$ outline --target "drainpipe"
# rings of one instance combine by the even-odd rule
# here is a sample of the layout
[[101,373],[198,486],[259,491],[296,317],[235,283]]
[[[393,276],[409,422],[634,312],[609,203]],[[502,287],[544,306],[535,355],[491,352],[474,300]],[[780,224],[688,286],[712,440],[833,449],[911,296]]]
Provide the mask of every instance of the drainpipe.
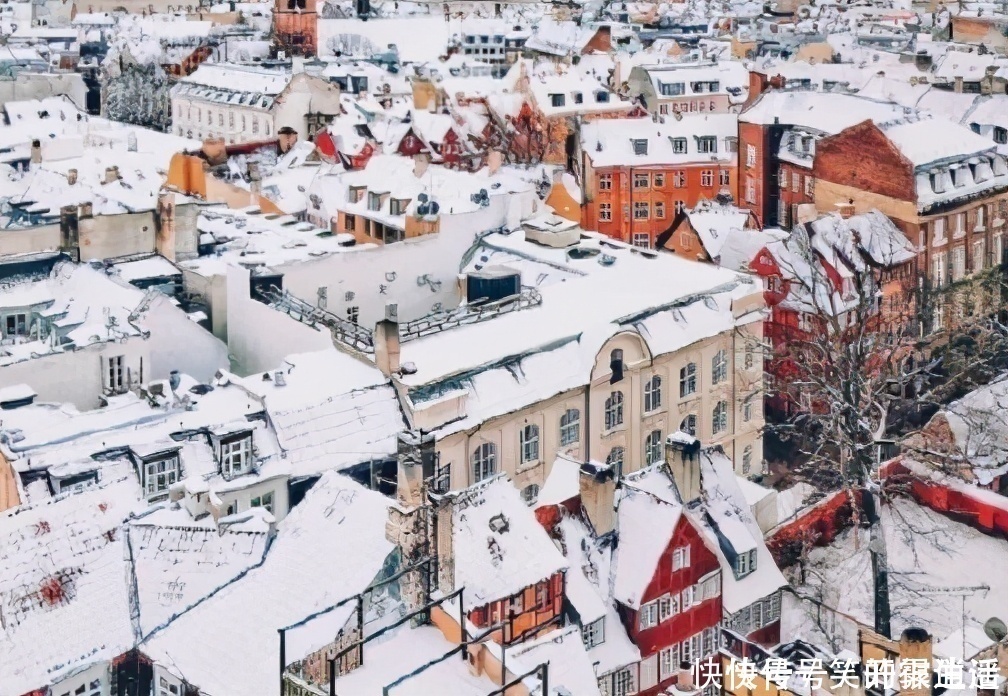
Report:
[[584,400],[585,416],[583,420],[584,424],[584,462],[590,461],[591,447],[590,412],[590,399],[591,381],[589,378],[589,383],[585,390]]

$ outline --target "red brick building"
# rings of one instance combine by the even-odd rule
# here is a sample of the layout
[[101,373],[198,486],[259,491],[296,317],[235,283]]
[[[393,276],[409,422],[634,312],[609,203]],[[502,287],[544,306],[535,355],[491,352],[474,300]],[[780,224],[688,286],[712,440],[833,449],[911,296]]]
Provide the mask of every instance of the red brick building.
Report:
[[575,167],[583,189],[582,227],[641,247],[654,247],[659,236],[671,227],[677,212],[721,195],[735,196],[737,192],[736,118],[731,114],[710,114],[667,119],[664,123],[646,120],[601,120],[582,125]]

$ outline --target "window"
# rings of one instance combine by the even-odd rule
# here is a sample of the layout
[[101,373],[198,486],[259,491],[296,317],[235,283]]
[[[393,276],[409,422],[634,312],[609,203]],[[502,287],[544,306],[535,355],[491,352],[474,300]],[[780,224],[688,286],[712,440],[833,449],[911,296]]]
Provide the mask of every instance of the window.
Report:
[[665,173],[655,173],[653,176],[653,186],[656,188],[660,188],[664,187],[665,183]]
[[679,430],[696,438],[697,427],[696,418],[696,414],[689,414],[682,420]]
[[757,630],[763,627],[763,607],[762,602],[757,602],[752,605],[752,615],[751,613],[752,629]]
[[643,630],[648,629],[657,625],[659,616],[658,605],[657,601],[652,601],[641,606],[638,617],[639,621],[639,630]]
[[687,138],[672,138],[671,141],[673,150],[673,154],[687,154]]
[[743,475],[749,474],[751,470],[752,458],[752,446],[747,445],[743,450],[742,463],[742,471]]
[[748,203],[756,203],[756,193],[755,182],[752,176],[746,176],[745,198]]
[[723,349],[716,352],[712,359],[712,383],[716,385],[727,380],[728,376],[727,352]]
[[779,172],[779,184],[782,190],[788,188],[788,171],[782,167]]
[[218,117],[218,125],[222,127],[223,127],[224,123],[224,114],[219,112]]
[[746,166],[749,168],[755,167],[757,158],[757,151],[756,147],[752,144],[747,144],[746,149]]
[[604,222],[608,222],[612,221],[612,205],[609,203],[599,203],[599,221]]
[[665,206],[664,202],[659,201],[654,204],[655,216],[658,219],[665,219]]
[[720,401],[715,406],[712,413],[712,434],[717,435],[727,430],[727,401]]
[[220,450],[221,472],[226,479],[243,473],[250,468],[252,437],[248,434],[237,438],[221,442]]
[[604,617],[582,627],[582,636],[585,648],[590,649],[604,643]]
[[[158,675],[158,686],[156,696],[179,696],[181,693],[181,685],[177,682],[169,675],[163,673]],[[95,692],[95,696],[101,692]],[[93,696],[89,694],[88,696]]]
[[696,392],[697,372],[695,363],[691,362],[680,370],[680,398],[684,398]]
[[685,201],[681,200],[676,200],[674,203],[674,208],[677,215],[685,211]]
[[634,233],[632,239],[632,243],[634,247],[645,248],[650,248],[651,244],[651,238],[649,233],[643,232],[645,233]]
[[660,82],[659,80],[659,89],[662,96],[680,96],[685,94],[685,83],[681,82],[672,83]]
[[633,139],[632,142],[634,154],[639,156],[648,155],[648,139]]
[[536,608],[542,610],[547,608],[552,604],[551,587],[551,581],[547,580],[536,585]]
[[496,446],[492,443],[483,443],[476,448],[472,454],[472,462],[473,478],[474,482],[478,482],[493,476],[497,473],[496,454]]
[[613,178],[611,174],[603,174],[599,175],[598,182],[598,187],[600,191],[608,191],[612,190]]
[[368,209],[372,211],[380,211],[382,202],[381,195],[375,192],[368,192]]
[[671,594],[665,594],[657,600],[659,612],[659,622],[663,622],[667,620],[677,613],[678,605],[678,597],[673,598]]
[[258,134],[259,130],[259,123],[258,119],[254,118],[253,117],[252,122],[251,130],[253,134]]
[[682,611],[688,610],[694,603],[694,586],[690,586],[683,589],[681,593],[681,607]]
[[674,659],[673,654],[673,649],[670,647],[662,649],[659,653],[659,680],[664,681],[670,678],[677,673],[679,666]]
[[649,206],[648,202],[635,201],[633,205],[633,215],[635,220],[647,220],[649,217]]
[[750,422],[752,418],[752,405],[750,401],[745,401],[743,405],[743,422]]
[[687,174],[683,171],[676,171],[673,175],[673,186],[676,188],[685,188],[687,185]]
[[689,567],[690,563],[690,548],[686,546],[674,548],[672,556],[672,570],[674,571]]
[[702,631],[702,655],[705,656],[712,654],[715,646],[716,628],[712,627],[708,627]]
[[5,336],[24,335],[27,333],[27,315],[24,313],[8,314],[5,319]]
[[346,310],[347,315],[347,319],[350,323],[354,324],[358,324],[359,320],[359,306],[349,306]]
[[806,175],[805,178],[805,195],[810,198],[814,197],[814,183],[815,181],[813,177]]
[[644,189],[649,187],[650,180],[648,174],[638,174],[633,175],[633,189]]
[[145,493],[148,498],[167,491],[170,486],[175,483],[179,475],[179,458],[176,454],[172,456],[142,462],[143,479],[142,483]]
[[937,287],[943,286],[945,282],[945,254],[937,254],[932,259],[932,283]]
[[579,442],[580,436],[580,413],[578,409],[569,409],[560,417],[560,442],[561,446],[568,446]]
[[644,408],[645,412],[650,412],[658,409],[662,406],[661,391],[662,381],[660,375],[654,375],[651,379],[647,381],[644,387]]
[[756,570],[756,550],[754,549],[740,553],[736,557],[734,568],[736,578],[741,578],[746,576]]
[[993,246],[992,263],[995,265],[1001,265],[1003,261],[1003,248],[1002,235],[998,234],[993,239]]
[[520,436],[521,461],[524,463],[537,462],[539,459],[539,426],[532,424],[524,426]]
[[664,460],[664,454],[662,432],[661,430],[654,430],[645,438],[645,465],[657,463]]
[[536,484],[530,484],[522,489],[522,498],[526,504],[530,506],[536,503],[541,488]]
[[993,129],[993,138],[996,143],[1001,144],[1008,144],[1008,129],[996,125]]
[[613,467],[619,477],[622,475],[622,469],[624,461],[624,447],[613,447],[610,451],[606,459],[606,464]]
[[77,688],[63,693],[62,696],[70,696],[71,692],[75,696],[101,696],[102,690],[102,684],[100,679],[96,679],[88,682],[81,683]]
[[619,671],[613,677],[613,689],[612,696],[629,696],[637,692],[636,677],[634,666],[630,666]]
[[271,513],[274,511],[274,493],[271,491],[251,499],[251,508],[262,507]]
[[714,136],[704,136],[697,138],[698,152],[704,154],[712,154],[717,152],[717,138]]
[[212,125],[213,123],[213,119],[212,112],[209,108],[207,111],[207,121],[208,125]]
[[706,187],[712,187],[714,184],[714,174],[713,170],[702,170],[700,180],[701,178],[701,186]]
[[658,666],[657,662],[658,654],[652,654],[646,658],[642,659],[640,663],[639,690],[643,691],[654,687],[658,682]]
[[960,246],[953,249],[952,256],[952,279],[955,281],[961,280],[965,273],[965,248]]
[[229,128],[234,129],[235,125],[235,115],[233,112],[229,112],[228,117],[228,122]]
[[801,174],[795,172],[792,176],[791,183],[792,181],[792,192],[797,193],[801,190]]
[[719,170],[719,186],[726,186],[730,185],[730,170]]
[[551,105],[554,107],[561,107],[565,106],[565,94],[550,94]]
[[115,356],[107,358],[107,380],[108,388],[115,392],[122,392],[126,389],[125,377],[124,356]]
[[605,402],[605,430],[611,430],[623,423],[623,393],[615,390]]
[[958,237],[964,235],[966,231],[966,213],[959,213],[954,216],[955,224],[955,230],[954,235]]
[[982,271],[984,264],[985,245],[983,240],[974,242],[972,256],[972,272],[975,273]]
[[939,218],[934,220],[932,225],[933,233],[933,239],[932,244],[935,246],[945,243],[946,239],[945,232],[945,218]]

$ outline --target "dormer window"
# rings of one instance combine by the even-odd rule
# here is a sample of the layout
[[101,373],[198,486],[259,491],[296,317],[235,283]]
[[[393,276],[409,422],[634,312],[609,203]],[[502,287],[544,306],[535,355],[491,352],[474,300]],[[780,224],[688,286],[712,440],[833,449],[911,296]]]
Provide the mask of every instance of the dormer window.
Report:
[[368,209],[375,212],[380,211],[382,202],[380,193],[369,192],[368,197]]
[[995,126],[993,130],[993,138],[996,144],[1008,144],[1008,129],[999,126]]
[[671,139],[673,154],[687,154],[687,138],[676,137]]
[[141,484],[146,497],[150,499],[167,493],[169,487],[179,479],[180,463],[178,451],[170,452],[142,459],[140,463]]
[[221,473],[226,480],[248,472],[251,468],[252,454],[252,436],[250,432],[228,437],[221,440],[219,457]]
[[639,156],[648,155],[648,139],[633,139],[632,142],[634,154]]
[[611,378],[610,383],[615,384],[623,379],[623,371],[624,367],[623,358],[623,351],[620,349],[615,349],[611,351],[610,360]]
[[363,198],[366,187],[360,186],[349,186],[349,198],[350,202],[360,202]]
[[734,567],[734,574],[737,579],[742,579],[756,570],[757,564],[756,550],[753,549],[746,552],[742,552],[736,556]]
[[390,202],[390,215],[404,215],[411,200],[405,199],[396,199],[392,198]]
[[698,152],[705,154],[715,154],[717,151],[717,138],[714,136],[704,136],[697,138]]
[[582,636],[585,649],[590,649],[596,647],[604,642],[604,617],[601,618],[582,627]]
[[566,99],[564,94],[550,94],[551,105],[554,107],[561,107],[565,106]]
[[609,103],[609,92],[604,90],[599,90],[601,91],[596,92],[595,97],[597,103]]
[[573,102],[576,104],[582,104],[584,100],[583,99],[583,94],[580,92],[573,92],[572,94]]

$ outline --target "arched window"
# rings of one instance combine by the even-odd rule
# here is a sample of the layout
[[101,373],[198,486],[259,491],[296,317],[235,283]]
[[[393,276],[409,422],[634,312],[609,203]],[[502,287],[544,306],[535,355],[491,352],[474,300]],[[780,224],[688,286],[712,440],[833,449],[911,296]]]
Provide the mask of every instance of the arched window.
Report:
[[520,443],[521,459],[522,463],[538,462],[539,458],[539,426],[532,424],[525,426],[522,430],[520,436]]
[[569,409],[560,417],[560,442],[561,446],[567,446],[579,442],[580,438],[580,413],[578,409]]
[[623,394],[619,391],[613,391],[605,403],[605,429],[610,430],[623,423]]
[[695,414],[689,414],[684,418],[679,427],[679,430],[692,436],[696,437],[697,427],[697,418]]
[[537,484],[531,484],[522,489],[521,495],[527,505],[531,505],[535,504],[539,496],[540,488]]
[[751,472],[752,460],[752,445],[748,445],[743,448],[742,465],[742,474],[747,475]]
[[712,413],[712,434],[717,435],[727,430],[728,408],[726,401],[720,401],[715,406]]
[[474,482],[478,482],[497,474],[496,449],[494,443],[483,443],[476,448],[472,454],[472,460],[473,478]]
[[622,471],[624,460],[624,448],[618,446],[611,449],[606,459],[606,464],[612,466],[616,472],[618,477],[622,475]]
[[664,454],[662,430],[654,430],[645,438],[645,465],[648,465],[660,462],[664,460]]
[[684,398],[696,392],[696,385],[697,367],[695,363],[691,362],[680,370],[680,397]]
[[650,412],[658,409],[662,406],[661,385],[662,381],[660,375],[654,375],[650,380],[645,383],[644,390],[644,412]]

